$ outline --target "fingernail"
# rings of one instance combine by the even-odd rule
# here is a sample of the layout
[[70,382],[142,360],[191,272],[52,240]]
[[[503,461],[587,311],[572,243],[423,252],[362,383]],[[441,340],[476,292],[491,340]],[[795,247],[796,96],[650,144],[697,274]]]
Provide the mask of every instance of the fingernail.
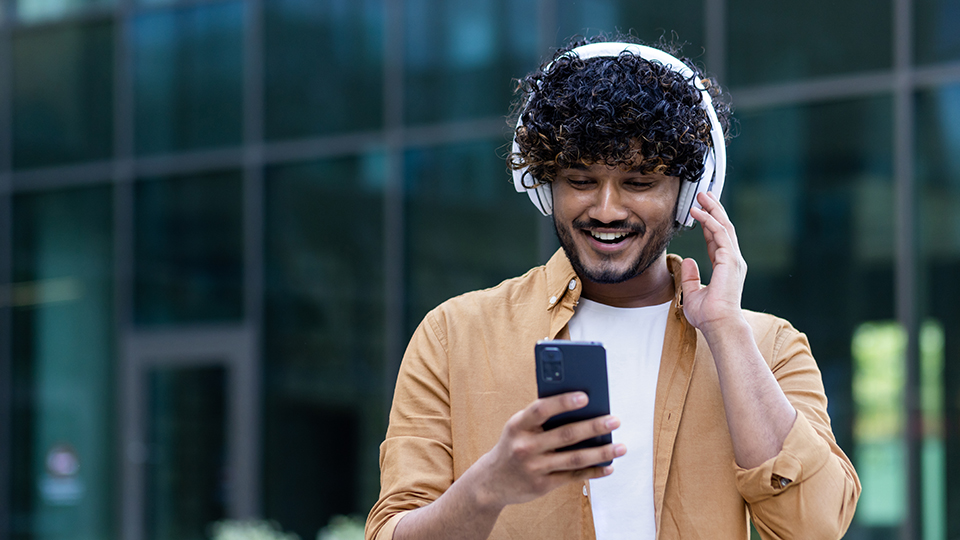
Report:
[[627,450],[626,445],[622,444],[617,444],[615,447],[614,452],[616,457],[620,457],[626,454]]
[[584,393],[579,393],[574,396],[574,403],[577,405],[582,405],[586,403],[587,401],[587,397]]
[[607,419],[605,423],[605,426],[609,429],[615,429],[620,426],[619,425],[619,420],[615,417],[610,417],[612,418]]

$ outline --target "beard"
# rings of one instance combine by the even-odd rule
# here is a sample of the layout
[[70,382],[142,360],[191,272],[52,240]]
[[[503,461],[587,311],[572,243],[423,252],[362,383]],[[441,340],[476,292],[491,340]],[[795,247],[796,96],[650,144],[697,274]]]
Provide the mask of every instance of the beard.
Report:
[[[576,273],[583,278],[599,284],[612,284],[621,283],[640,275],[664,253],[668,245],[681,229],[679,225],[672,217],[654,229],[649,230],[650,237],[637,256],[624,268],[618,269],[615,264],[614,256],[606,255],[595,268],[587,268],[580,256],[573,238],[571,227],[562,226],[554,220],[556,234],[563,249]],[[576,220],[572,222],[572,229],[609,227],[629,231],[642,237],[647,234],[648,228],[642,223],[632,224],[621,221],[605,224],[595,220]]]

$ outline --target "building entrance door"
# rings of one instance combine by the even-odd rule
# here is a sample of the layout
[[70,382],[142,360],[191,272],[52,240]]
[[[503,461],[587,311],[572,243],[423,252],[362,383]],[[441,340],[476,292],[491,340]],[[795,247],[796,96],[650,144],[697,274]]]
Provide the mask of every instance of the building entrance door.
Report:
[[122,496],[122,537],[126,540],[188,540],[209,538],[211,525],[219,520],[252,518],[258,513],[259,391],[255,331],[243,326],[217,328],[133,331],[122,342],[123,370],[121,414]]

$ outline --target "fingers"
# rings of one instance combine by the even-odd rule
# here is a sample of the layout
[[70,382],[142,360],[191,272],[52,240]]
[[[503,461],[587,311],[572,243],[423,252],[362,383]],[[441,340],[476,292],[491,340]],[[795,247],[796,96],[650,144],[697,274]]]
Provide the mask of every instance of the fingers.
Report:
[[583,392],[572,392],[535,400],[526,408],[515,415],[514,422],[517,428],[523,430],[533,430],[539,428],[550,418],[558,414],[582,408],[588,403],[588,396]]
[[[732,247],[739,250],[738,240],[736,234],[735,229],[724,208],[715,195],[712,193],[698,193],[697,202],[701,204],[702,210],[694,208],[692,212],[696,220],[700,221],[704,229],[705,237],[708,233],[712,236],[720,235],[728,237]],[[713,238],[707,238],[708,243],[715,239]]]
[[607,415],[605,416],[574,422],[560,426],[545,432],[543,439],[544,448],[549,451],[567,447],[589,439],[610,434],[620,426],[620,420],[613,416]]
[[682,260],[681,267],[681,285],[682,293],[688,298],[693,292],[697,291],[702,287],[701,278],[698,265],[695,259],[690,258]]
[[596,464],[609,462],[625,455],[627,451],[626,444],[608,444],[603,446],[556,452],[545,457],[544,468],[555,473],[562,472],[578,472],[593,469],[601,469]]

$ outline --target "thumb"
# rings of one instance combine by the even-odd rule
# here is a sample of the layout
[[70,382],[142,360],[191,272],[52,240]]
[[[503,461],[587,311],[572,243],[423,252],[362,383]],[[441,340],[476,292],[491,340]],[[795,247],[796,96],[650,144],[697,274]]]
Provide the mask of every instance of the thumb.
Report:
[[687,258],[682,261],[681,270],[681,283],[682,293],[686,296],[695,292],[701,288],[700,274],[697,262],[691,258]]

